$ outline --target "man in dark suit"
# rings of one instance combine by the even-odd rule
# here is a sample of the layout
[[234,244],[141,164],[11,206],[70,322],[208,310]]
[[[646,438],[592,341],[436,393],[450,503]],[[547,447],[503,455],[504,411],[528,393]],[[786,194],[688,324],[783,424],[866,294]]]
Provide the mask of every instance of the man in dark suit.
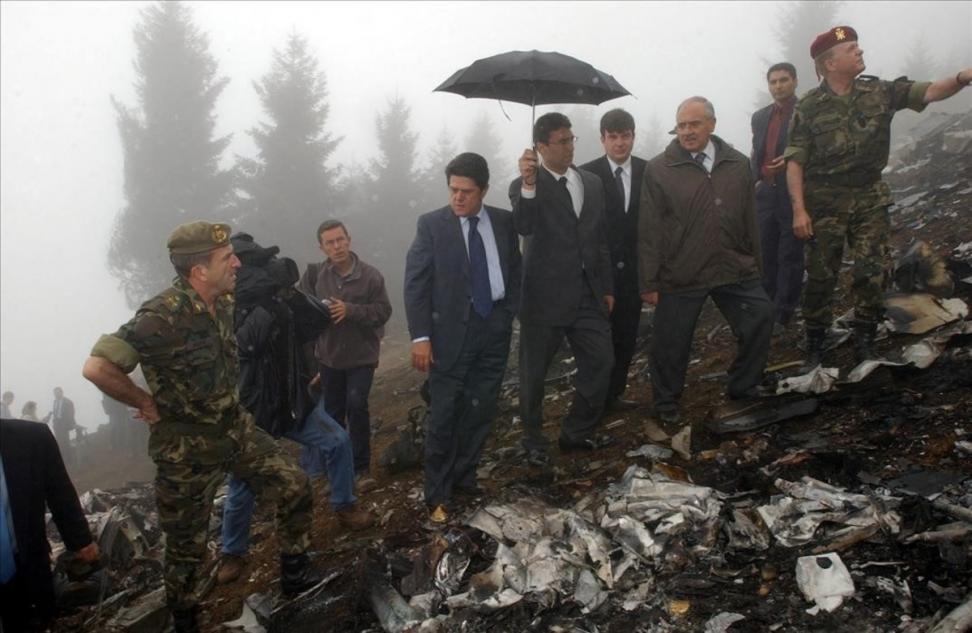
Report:
[[611,316],[611,327],[615,360],[607,395],[606,410],[613,411],[632,409],[637,403],[622,398],[627,386],[628,371],[634,352],[642,304],[638,283],[637,248],[637,230],[641,183],[646,161],[632,154],[635,137],[635,121],[629,113],[621,109],[613,109],[602,116],[600,123],[600,139],[605,151],[605,155],[579,167],[600,177],[604,187],[606,229],[611,258],[615,303]]
[[[574,139],[569,119],[561,113],[547,113],[535,121],[533,135],[536,151],[528,148],[519,159],[520,176],[509,185],[515,229],[524,237],[524,272],[520,315],[520,405],[525,434],[523,441],[529,463],[544,466],[549,460],[546,451],[547,440],[541,432],[544,383],[548,367],[566,335],[574,355],[577,369],[573,400],[561,427],[559,445],[562,451],[591,450],[610,444],[610,438],[593,434],[604,409],[613,361],[609,316],[615,304],[610,256],[605,230],[603,185],[597,176],[573,167]],[[544,161],[538,165],[537,152]]]
[[800,299],[804,270],[804,256],[803,243],[793,232],[793,211],[787,186],[783,154],[787,144],[788,130],[796,102],[797,77],[795,67],[789,63],[783,62],[772,65],[767,72],[767,81],[774,103],[754,113],[751,120],[753,143],[751,158],[751,167],[756,188],[755,193],[762,254],[762,282],[767,294],[775,303],[775,332],[780,332],[792,317]]
[[510,212],[482,204],[488,190],[489,172],[485,158],[473,153],[462,153],[445,167],[450,204],[418,218],[417,233],[407,255],[404,289],[405,307],[412,344],[412,365],[420,371],[428,371],[431,396],[431,414],[425,440],[425,499],[434,522],[443,523],[448,519],[447,505],[453,493],[477,495],[476,469],[496,411],[496,403],[509,352],[512,324],[518,303],[521,280],[521,258]]
[[75,490],[68,476],[53,436],[46,426],[29,421],[2,419],[0,423],[0,623],[0,630],[11,631],[46,630],[55,613],[53,579],[50,567],[50,547],[46,535],[45,507],[49,508],[59,532],[68,550],[75,552],[76,559],[89,563],[96,561],[99,555],[98,546],[93,540]]
[[70,467],[75,466],[75,456],[70,441],[70,432],[76,428],[75,410],[73,401],[63,395],[62,387],[55,387],[53,392],[55,397],[51,412],[48,415],[55,438],[64,462]]

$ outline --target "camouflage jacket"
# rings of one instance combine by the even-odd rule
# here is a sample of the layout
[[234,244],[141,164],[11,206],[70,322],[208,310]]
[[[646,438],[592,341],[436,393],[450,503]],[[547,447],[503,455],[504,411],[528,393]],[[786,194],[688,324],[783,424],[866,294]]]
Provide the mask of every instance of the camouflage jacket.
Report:
[[929,84],[914,82],[902,77],[890,82],[863,75],[855,80],[852,91],[846,96],[837,96],[824,81],[801,98],[796,105],[793,122],[784,155],[787,160],[792,160],[804,166],[804,177],[809,184],[863,185],[877,182],[888,160],[890,140],[890,125],[894,113],[906,107],[918,112],[924,109],[923,98]]
[[153,426],[148,450],[153,459],[178,462],[220,463],[230,458],[241,433],[241,419],[248,416],[239,404],[238,389],[239,366],[234,328],[234,300],[231,294],[217,298],[215,316],[210,314],[204,301],[185,280],[177,277],[172,286],[143,304],[132,319],[113,334],[102,336],[92,350],[91,355],[105,358],[128,374],[140,363],[162,420]]

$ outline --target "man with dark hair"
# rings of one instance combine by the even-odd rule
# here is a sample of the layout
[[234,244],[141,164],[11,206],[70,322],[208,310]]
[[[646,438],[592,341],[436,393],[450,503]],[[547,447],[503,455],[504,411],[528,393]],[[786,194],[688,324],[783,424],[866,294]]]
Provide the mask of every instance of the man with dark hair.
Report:
[[[235,325],[240,361],[240,400],[253,415],[257,426],[275,437],[284,437],[304,446],[303,451],[312,451],[326,465],[330,490],[330,503],[341,527],[360,531],[373,525],[374,517],[360,506],[354,493],[353,449],[348,433],[327,414],[323,397],[315,406],[308,391],[308,382],[318,369],[312,357],[304,359],[303,344],[313,342],[330,320],[327,307],[293,288],[298,276],[296,263],[288,257],[277,257],[278,246],[262,247],[249,234],[241,233],[230,238],[241,264],[235,294]],[[221,557],[216,581],[222,584],[233,582],[242,576],[249,547],[249,531],[255,503],[253,492],[244,480],[232,475],[223,511]]]
[[[207,535],[214,494],[229,472],[244,481],[258,494],[274,499],[277,506],[277,535],[281,550],[282,588],[284,595],[294,595],[319,582],[319,574],[310,568],[306,551],[310,545],[312,498],[308,479],[289,455],[281,450],[271,436],[254,424],[252,415],[240,405],[238,386],[240,373],[234,326],[234,288],[240,263],[230,243],[230,226],[198,221],[176,227],[167,243],[174,265],[192,256],[201,261],[175,279],[172,286],[142,305],[134,317],[114,334],[101,336],[84,366],[83,375],[108,395],[138,410],[137,416],[152,426],[148,452],[156,464],[155,497],[166,546],[163,580],[177,633],[199,631],[196,585],[207,548]],[[139,388],[127,375],[140,363],[151,392]]]
[[358,491],[365,494],[376,485],[370,475],[370,418],[368,398],[379,359],[380,342],[384,332],[384,327],[392,312],[383,277],[378,270],[361,260],[352,249],[351,238],[345,225],[337,220],[328,220],[321,224],[318,231],[319,247],[326,257],[325,262],[309,264],[299,283],[299,290],[328,302],[333,322],[319,334],[314,352],[319,364],[319,381],[328,414],[348,430],[351,437]]
[[794,235],[792,217],[793,212],[787,187],[783,152],[787,144],[787,133],[796,101],[795,92],[797,85],[796,71],[792,63],[783,62],[771,65],[766,75],[768,88],[775,103],[753,113],[751,121],[752,136],[751,167],[756,186],[755,192],[762,256],[762,282],[767,294],[775,303],[775,320],[774,331],[779,332],[789,323],[797,307],[803,282],[804,264],[803,242]]
[[417,370],[430,373],[431,413],[425,439],[425,498],[432,522],[443,523],[448,519],[448,505],[452,495],[479,495],[475,472],[496,411],[496,402],[508,359],[513,319],[518,305],[520,281],[520,251],[510,212],[483,204],[489,185],[489,170],[485,158],[475,153],[463,153],[454,158],[445,168],[450,204],[419,217],[416,236],[407,254],[404,289],[406,313],[412,344],[412,364]]
[[605,194],[605,210],[606,230],[611,257],[615,303],[611,316],[611,326],[614,355],[614,365],[609,384],[606,405],[608,412],[635,408],[636,403],[622,398],[627,386],[628,371],[634,353],[642,304],[638,284],[637,247],[637,231],[641,184],[646,161],[631,154],[635,139],[635,121],[629,113],[621,109],[613,109],[604,114],[600,123],[600,139],[605,151],[605,155],[580,167],[597,175],[602,181]]
[[520,407],[525,433],[523,443],[530,464],[547,465],[547,441],[542,432],[542,409],[544,382],[549,365],[566,335],[577,364],[573,400],[563,421],[559,441],[561,451],[592,450],[611,444],[611,437],[594,435],[607,399],[613,356],[609,316],[615,304],[610,254],[606,237],[604,188],[598,176],[573,167],[574,137],[569,119],[561,113],[547,113],[536,120],[533,133],[536,150],[527,148],[519,159],[520,176],[511,183],[509,191],[515,228],[524,239],[522,299],[520,309]]
[[96,563],[99,557],[98,544],[93,541],[87,521],[50,430],[44,425],[22,420],[0,419],[0,631],[21,632],[47,630],[55,614],[55,595],[50,563],[51,548],[47,538],[46,510],[48,509],[66,547],[80,563]]
[[52,409],[45,418],[45,423],[49,420],[63,459],[68,468],[72,468],[77,465],[76,456],[70,440],[70,432],[78,428],[75,418],[75,408],[72,400],[64,396],[62,388],[58,386],[53,389],[54,399]]
[[710,295],[737,338],[738,354],[729,369],[728,396],[735,400],[755,395],[765,367],[772,329],[772,305],[761,285],[759,243],[756,225],[753,184],[748,158],[714,135],[716,120],[712,102],[696,95],[681,102],[676,112],[676,137],[663,152],[648,162],[643,183],[639,232],[640,281],[643,301],[656,307],[650,361],[655,413],[663,422],[674,423],[680,420],[678,401],[683,389],[695,326],[704,303]]
[[854,335],[855,355],[858,362],[875,358],[874,340],[884,309],[884,289],[889,276],[890,190],[880,177],[889,157],[891,119],[897,111],[907,108],[920,112],[930,103],[947,99],[972,82],[972,68],[965,68],[952,77],[932,83],[912,81],[903,76],[891,82],[860,74],[866,69],[856,31],[848,26],[837,26],[819,35],[809,49],[822,83],[802,97],[796,106],[794,120],[785,152],[787,182],[793,205],[793,229],[798,238],[809,241],[807,263],[808,281],[803,300],[803,316],[806,322],[807,352],[806,371],[822,363],[825,335],[831,324],[833,294],[841,265],[845,240],[853,252]]

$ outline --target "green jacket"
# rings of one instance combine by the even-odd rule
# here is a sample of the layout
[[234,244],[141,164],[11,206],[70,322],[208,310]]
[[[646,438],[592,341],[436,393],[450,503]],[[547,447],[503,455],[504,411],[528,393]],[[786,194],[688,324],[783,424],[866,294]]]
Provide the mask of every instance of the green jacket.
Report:
[[709,288],[759,278],[761,264],[754,197],[754,189],[749,159],[713,134],[716,153],[711,174],[697,164],[675,138],[665,151],[647,163],[642,184],[639,217],[639,275],[641,292],[676,292]]
[[802,97],[797,103],[784,157],[802,165],[807,185],[863,186],[877,182],[888,160],[890,141],[890,125],[894,113],[907,107],[919,113],[925,106],[923,99],[929,84],[914,82],[902,77],[890,82],[864,75],[857,78],[850,93],[844,96],[837,96],[825,81]]
[[215,316],[210,314],[204,301],[185,280],[177,277],[172,286],[143,304],[132,319],[113,334],[101,336],[90,353],[108,360],[127,373],[140,364],[162,420],[152,427],[148,450],[153,459],[173,462],[218,463],[228,460],[237,448],[244,418],[250,418],[239,404],[238,387],[239,368],[234,327],[234,300],[231,294],[217,298]]

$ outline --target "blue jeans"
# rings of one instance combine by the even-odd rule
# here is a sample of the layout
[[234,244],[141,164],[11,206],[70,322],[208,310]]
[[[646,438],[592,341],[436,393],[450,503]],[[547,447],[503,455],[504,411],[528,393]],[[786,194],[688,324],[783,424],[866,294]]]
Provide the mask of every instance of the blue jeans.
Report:
[[[353,456],[350,435],[328,415],[321,397],[301,429],[288,432],[282,436],[300,444],[318,454],[322,454],[326,462],[327,472],[331,487],[330,504],[336,509],[352,505],[358,501],[353,492],[354,479]],[[224,508],[222,531],[222,553],[242,555],[248,551],[250,525],[254,508],[254,496],[246,482],[234,476],[230,478],[229,491]],[[311,476],[317,472],[308,472]]]

